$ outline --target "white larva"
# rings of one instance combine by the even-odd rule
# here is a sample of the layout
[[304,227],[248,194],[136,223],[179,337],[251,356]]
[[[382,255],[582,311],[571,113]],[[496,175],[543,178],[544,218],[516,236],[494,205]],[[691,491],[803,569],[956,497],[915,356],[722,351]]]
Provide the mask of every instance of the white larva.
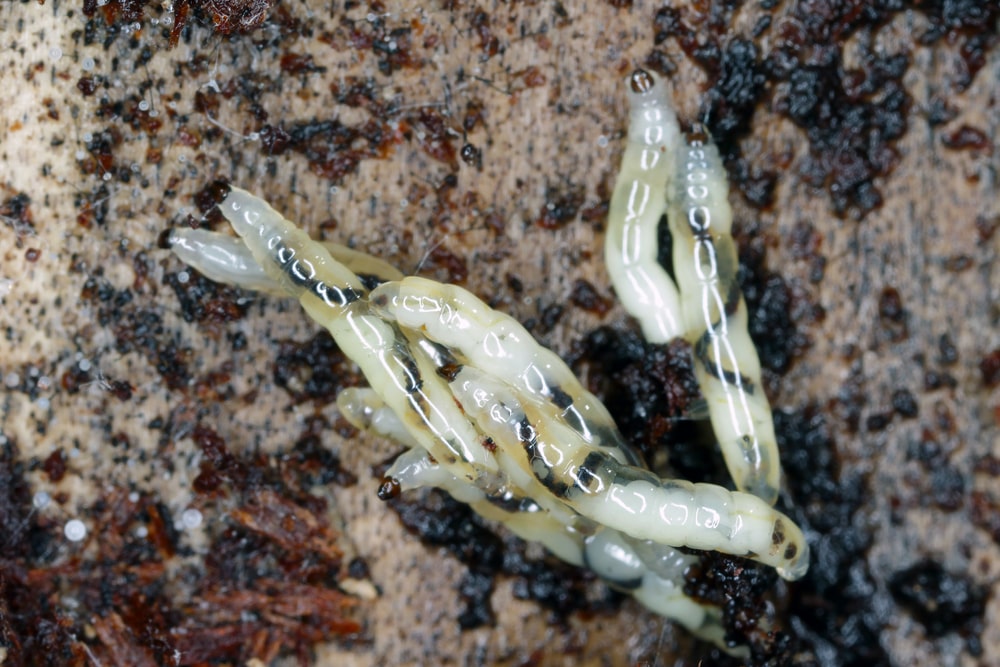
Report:
[[[631,127],[610,209],[605,252],[611,281],[627,310],[638,320],[648,341],[660,343],[681,335],[693,345],[696,376],[707,403],[710,419],[730,473],[738,489],[757,496],[772,505],[777,500],[781,472],[770,407],[761,385],[759,360],[747,330],[747,311],[736,281],[738,261],[731,233],[732,219],[726,175],[716,148],[709,140],[683,141],[661,79],[640,69],[630,76]],[[673,240],[673,279],[657,264],[657,226],[662,213],[666,211]],[[651,312],[649,294],[656,294],[669,314]],[[656,289],[637,288],[640,276],[655,276]],[[658,324],[668,320],[678,325],[666,332]],[[622,249],[637,247],[641,238],[642,252],[630,253]],[[657,147],[667,153],[659,157]],[[632,263],[620,260],[625,255]]]
[[680,297],[673,281],[657,260],[657,227],[667,208],[666,188],[674,170],[672,157],[680,144],[681,136],[676,115],[668,102],[665,84],[651,74],[638,69],[630,78],[628,91],[631,110],[628,138],[618,178],[610,203],[605,245],[605,261],[618,297],[628,312],[639,321],[646,339],[655,343],[664,343],[681,334],[683,330],[680,320]]
[[[771,565],[787,580],[801,577],[808,566],[808,547],[797,525],[768,504],[771,489],[777,490],[777,452],[768,449],[759,406],[734,376],[759,384],[759,365],[745,332],[745,305],[729,313],[737,259],[730,235],[724,171],[706,147],[689,144],[679,165],[680,132],[661,83],[643,71],[632,75],[633,126],[620,180],[612,200],[607,261],[617,291],[652,340],[661,342],[682,334],[694,343],[706,377],[699,377],[709,403],[723,403],[733,427],[728,432],[720,426],[720,407],[710,414],[719,437],[758,437],[760,467],[746,448],[725,454],[738,488],[757,491],[761,497],[712,485],[661,479],[642,466],[639,457],[622,438],[603,405],[582,387],[558,356],[540,346],[515,319],[493,310],[466,290],[421,278],[405,278],[385,262],[342,246],[317,243],[258,198],[233,187],[219,207],[241,238],[193,230],[176,230],[171,237],[174,250],[186,263],[219,281],[297,298],[311,318],[329,330],[344,353],[358,364],[372,388],[343,391],[337,403],[353,424],[408,446],[388,471],[396,491],[428,486],[440,488],[524,538],[538,541],[567,562],[586,566],[651,609],[688,627],[695,634],[725,646],[720,609],[695,602],[683,594],[684,572],[697,558],[674,548],[715,549]],[[674,260],[680,290],[656,262],[656,224],[669,206],[675,248],[686,248]],[[717,220],[712,236],[704,229]]]
[[731,235],[732,217],[724,168],[716,148],[711,142],[690,138],[677,156],[677,177],[671,190],[669,222],[673,240],[673,256],[676,278],[681,293],[685,335],[694,350],[696,377],[706,397],[711,421],[730,472],[738,488],[754,494],[771,503],[776,500],[780,483],[780,466],[770,406],[761,385],[761,371],[757,352],[749,336],[747,309],[737,284],[737,252]]

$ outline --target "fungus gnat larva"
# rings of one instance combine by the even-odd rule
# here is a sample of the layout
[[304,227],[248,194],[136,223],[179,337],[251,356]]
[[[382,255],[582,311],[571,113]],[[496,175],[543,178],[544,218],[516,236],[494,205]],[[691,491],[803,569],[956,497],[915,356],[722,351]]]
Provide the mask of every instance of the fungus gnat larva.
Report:
[[[219,208],[241,238],[197,230],[173,230],[171,247],[186,263],[221,282],[297,298],[310,317],[329,331],[345,354],[359,366],[372,387],[343,391],[337,403],[345,417],[360,428],[393,439],[410,448],[391,465],[381,496],[424,486],[440,488],[525,539],[538,541],[569,563],[586,566],[651,609],[729,650],[718,607],[700,603],[683,594],[685,572],[698,558],[677,548],[714,550],[763,562],[791,581],[802,576],[808,567],[809,548],[796,524],[770,506],[769,487],[776,488],[777,454],[762,445],[767,484],[757,484],[753,462],[727,452],[727,462],[739,488],[764,486],[761,496],[707,484],[662,479],[644,467],[599,401],[583,388],[560,358],[537,343],[520,324],[460,287],[403,275],[381,260],[337,245],[317,243],[258,198],[232,187]],[[703,372],[702,386],[709,402],[742,405],[757,418],[761,408],[745,396],[757,366],[747,362],[746,313],[734,281],[736,262],[723,172],[716,153],[690,142],[679,159],[680,132],[661,83],[641,70],[631,76],[634,127],[612,203],[607,260],[617,291],[633,309],[641,305],[643,330],[655,341],[685,334],[693,343]],[[669,207],[680,290],[656,262],[655,226]],[[735,434],[762,433],[738,423]],[[730,314],[734,289],[740,307]]]
[[[662,81],[649,72],[638,70],[630,76],[631,125],[619,175],[611,201],[605,255],[612,284],[627,310],[638,320],[648,341],[662,343],[681,335],[694,346],[696,376],[708,405],[710,419],[736,487],[774,504],[780,485],[780,465],[769,404],[761,386],[759,358],[747,332],[747,310],[735,278],[738,262],[731,233],[732,219],[725,171],[715,147],[708,139],[683,140]],[[666,211],[673,240],[673,280],[657,262],[657,225]],[[662,303],[669,314],[651,311],[654,303]]]

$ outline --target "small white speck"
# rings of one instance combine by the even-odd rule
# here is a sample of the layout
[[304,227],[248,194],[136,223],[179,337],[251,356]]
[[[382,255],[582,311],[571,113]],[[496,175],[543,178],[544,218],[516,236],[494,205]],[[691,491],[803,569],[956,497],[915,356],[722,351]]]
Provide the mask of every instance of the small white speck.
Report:
[[52,60],[58,60],[62,57],[63,53],[61,47],[52,47],[49,51],[49,55]]
[[157,117],[159,114],[158,110],[154,109],[149,112],[149,117],[153,118]]
[[110,172],[108,172],[103,174],[102,178],[105,182],[111,180],[112,176]]
[[129,493],[128,498],[128,500],[132,503],[137,503],[140,497],[138,493],[134,491]]
[[5,385],[9,388],[16,388],[20,383],[20,376],[15,372],[9,372],[4,378]]
[[50,495],[44,491],[39,491],[34,494],[32,501],[33,507],[40,510],[46,507],[50,503],[51,499]]
[[602,148],[607,147],[609,143],[608,137],[604,135],[599,135],[597,139],[597,145]]
[[179,284],[184,284],[188,283],[190,279],[190,274],[186,271],[180,271],[177,275],[177,279]]
[[36,403],[40,409],[44,410],[48,410],[51,404],[49,398],[45,397],[41,397],[36,400]]
[[78,366],[79,370],[84,372],[88,371],[91,367],[91,362],[87,359],[79,359]]
[[406,208],[409,204],[408,200],[407,199],[403,199],[401,200],[400,201],[400,208]]
[[82,140],[86,143],[92,142],[93,136],[91,133],[87,132],[82,135]]
[[88,56],[83,59],[81,64],[83,71],[92,71],[95,66],[95,60],[91,57]]
[[138,106],[139,110],[144,111],[148,111],[150,107],[150,106],[148,102],[149,101],[143,100],[139,102]]
[[185,163],[187,159],[185,155],[183,154],[182,154],[178,156],[178,161],[181,163]]
[[38,389],[43,390],[50,389],[52,385],[52,381],[50,377],[44,375],[39,377],[37,381],[37,385]]
[[79,150],[75,152],[75,158],[78,160],[83,160],[86,155],[85,151]]
[[198,510],[194,508],[190,508],[183,511],[181,518],[181,521],[185,529],[194,529],[199,527],[202,522],[202,513]]
[[377,15],[374,13],[368,13],[366,16],[366,20],[370,23],[374,23],[377,19]]
[[148,528],[143,525],[139,525],[135,530],[135,535],[140,538],[146,538],[148,535]]
[[76,518],[66,523],[64,530],[64,534],[67,539],[73,542],[78,542],[84,539],[87,533],[87,529],[84,523]]

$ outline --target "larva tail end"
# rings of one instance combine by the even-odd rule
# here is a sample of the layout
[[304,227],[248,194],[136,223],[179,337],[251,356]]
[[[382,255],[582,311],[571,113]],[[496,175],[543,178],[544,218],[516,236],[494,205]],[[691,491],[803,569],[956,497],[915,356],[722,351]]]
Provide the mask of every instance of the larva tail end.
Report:
[[803,540],[798,548],[798,552],[795,557],[791,560],[787,566],[782,566],[776,567],[776,571],[779,576],[787,581],[796,581],[802,578],[807,572],[809,568],[810,556],[810,549],[808,544]]
[[219,210],[239,235],[245,238],[253,232],[258,236],[262,236],[264,230],[269,230],[289,226],[285,219],[264,200],[243,189],[230,185],[228,194],[218,205]]

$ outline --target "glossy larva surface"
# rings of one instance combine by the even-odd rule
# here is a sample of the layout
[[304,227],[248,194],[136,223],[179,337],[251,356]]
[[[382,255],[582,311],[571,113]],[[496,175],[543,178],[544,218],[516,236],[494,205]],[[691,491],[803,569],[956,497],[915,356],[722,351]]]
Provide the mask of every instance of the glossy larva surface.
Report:
[[[683,592],[685,571],[697,558],[676,548],[716,550],[773,566],[784,579],[801,578],[808,566],[808,548],[795,522],[772,508],[770,486],[778,469],[777,454],[758,445],[766,474],[759,475],[747,451],[727,452],[727,461],[739,489],[762,489],[760,495],[656,476],[624,440],[604,406],[584,388],[558,356],[539,345],[521,325],[460,287],[402,275],[379,259],[332,244],[319,244],[255,196],[233,187],[219,207],[241,238],[192,230],[176,230],[170,238],[175,252],[187,263],[220,281],[296,298],[365,374],[371,388],[346,390],[337,401],[344,416],[360,428],[393,439],[408,448],[389,469],[384,494],[428,486],[440,488],[525,539],[538,541],[567,562],[586,566],[651,609],[724,646],[720,609],[689,599]],[[760,366],[746,361],[748,340],[733,332],[740,324],[725,307],[733,301],[736,254],[727,227],[731,222],[721,164],[700,146],[684,144],[660,83],[643,71],[632,76],[633,130],[610,210],[608,266],[621,298],[663,311],[641,325],[655,341],[683,334],[692,341],[705,375],[701,385],[710,404],[747,406],[730,435],[760,437],[760,408],[747,399],[749,382],[733,382]],[[676,282],[655,263],[655,224],[666,210],[686,256],[675,260]],[[706,222],[719,219],[709,235]]]
[[[728,182],[718,151],[709,139],[682,136],[661,79],[640,69],[630,77],[631,124],[621,169],[611,202],[605,252],[610,279],[627,310],[638,320],[648,341],[661,343],[679,335],[692,343],[695,359],[695,373],[707,403],[712,425],[736,488],[759,497],[772,504],[777,500],[781,471],[770,406],[761,386],[760,363],[747,329],[747,311],[736,280],[739,258],[731,235],[732,213],[728,200]],[[658,246],[656,232],[660,216],[666,212],[673,243],[673,276],[668,275],[656,261]],[[653,300],[672,310],[669,318],[650,309]],[[668,320],[677,324],[668,331],[659,324]],[[637,291],[637,283],[647,286]]]

